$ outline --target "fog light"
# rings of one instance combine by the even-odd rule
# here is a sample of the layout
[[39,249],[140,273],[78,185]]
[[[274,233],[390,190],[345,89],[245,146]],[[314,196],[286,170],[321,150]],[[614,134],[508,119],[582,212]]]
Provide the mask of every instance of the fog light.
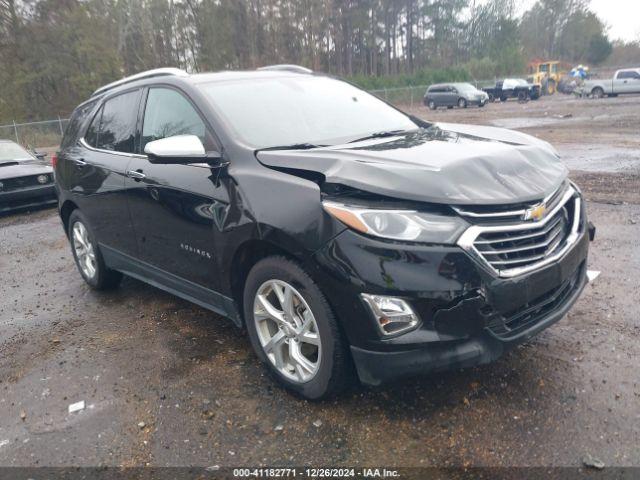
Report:
[[49,176],[44,174],[37,176],[37,181],[41,184],[45,184],[49,182]]
[[361,294],[363,299],[371,309],[377,324],[380,330],[383,335],[393,335],[414,329],[419,324],[419,318],[414,312],[409,304],[402,299],[394,297],[365,294]]

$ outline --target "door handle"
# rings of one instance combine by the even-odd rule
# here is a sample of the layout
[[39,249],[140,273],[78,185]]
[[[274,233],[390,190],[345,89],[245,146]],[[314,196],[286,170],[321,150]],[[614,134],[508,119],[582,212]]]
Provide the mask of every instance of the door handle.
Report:
[[146,178],[146,175],[140,170],[128,170],[125,172],[127,177],[132,178],[136,181],[140,181]]
[[87,165],[87,162],[82,158],[78,159],[76,159],[75,162],[78,167],[83,167]]

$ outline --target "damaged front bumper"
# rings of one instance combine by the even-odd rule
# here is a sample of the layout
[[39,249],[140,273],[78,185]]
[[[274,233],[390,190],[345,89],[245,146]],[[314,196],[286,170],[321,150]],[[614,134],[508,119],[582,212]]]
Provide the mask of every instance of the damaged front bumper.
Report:
[[[348,231],[343,232],[316,254],[318,269],[316,276],[342,324],[351,345],[351,351],[361,382],[374,385],[396,378],[478,365],[493,361],[509,349],[525,341],[562,318],[578,298],[587,282],[587,258],[589,241],[594,233],[590,227],[582,231],[572,247],[554,262],[534,271],[511,278],[501,278],[490,273],[459,247],[409,245],[376,240]],[[405,299],[420,316],[420,323],[414,330],[396,336],[384,337],[360,297],[361,293],[396,296]]]

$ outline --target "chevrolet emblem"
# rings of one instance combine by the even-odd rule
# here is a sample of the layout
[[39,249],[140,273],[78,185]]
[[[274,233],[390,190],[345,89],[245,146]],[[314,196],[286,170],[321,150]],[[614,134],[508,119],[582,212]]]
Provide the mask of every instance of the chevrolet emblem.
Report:
[[528,220],[539,221],[545,216],[546,212],[546,206],[544,203],[540,203],[526,210],[524,214],[524,220]]

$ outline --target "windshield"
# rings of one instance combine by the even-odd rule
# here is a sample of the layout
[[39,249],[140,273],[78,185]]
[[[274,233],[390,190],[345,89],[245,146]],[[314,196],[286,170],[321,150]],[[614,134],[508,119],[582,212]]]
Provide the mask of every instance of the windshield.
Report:
[[199,85],[221,116],[225,118],[236,134],[248,145],[258,148],[303,144],[323,145],[340,143],[380,132],[399,130],[412,130],[419,128],[408,117],[371,95],[344,82],[324,77],[295,75],[288,77],[266,78],[228,82],[212,82]]
[[472,93],[476,91],[476,88],[472,85],[468,83],[462,83],[460,84],[455,84],[455,86],[459,91],[466,92],[472,92]]
[[0,142],[0,162],[15,161],[32,160],[33,158],[27,151],[20,146],[12,142]]

